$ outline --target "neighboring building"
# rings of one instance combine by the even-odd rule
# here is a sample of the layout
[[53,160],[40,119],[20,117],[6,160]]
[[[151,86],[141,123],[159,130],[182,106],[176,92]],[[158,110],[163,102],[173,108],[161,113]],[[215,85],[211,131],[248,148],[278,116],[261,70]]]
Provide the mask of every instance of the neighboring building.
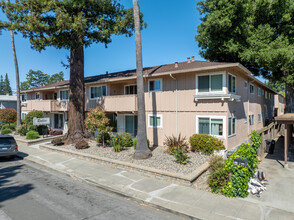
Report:
[[275,94],[275,100],[274,104],[275,102],[274,111],[274,117],[276,117],[284,114],[284,111],[286,103],[285,97],[282,94],[278,93],[280,94]]
[[[239,145],[247,139],[251,131],[263,128],[266,119],[272,119],[274,110],[274,98],[275,92],[251,75],[251,72],[239,63],[228,63],[197,61],[193,59],[186,62],[144,68],[145,96],[147,135],[151,143],[155,145],[162,145],[165,136],[181,134],[188,138],[195,133],[207,133],[222,139],[227,149],[231,149]],[[103,106],[112,119],[117,121],[117,132],[130,132],[135,137],[137,133],[137,124],[136,69],[121,72],[95,76],[85,78],[85,108],[86,112],[98,106]],[[44,111],[46,116],[51,117],[51,128],[56,129],[64,129],[67,118],[69,91],[69,81],[64,81],[28,90],[22,91],[23,113],[38,110]]]
[[6,95],[0,95],[0,109],[12,108],[16,110],[17,106],[17,98],[16,96]]

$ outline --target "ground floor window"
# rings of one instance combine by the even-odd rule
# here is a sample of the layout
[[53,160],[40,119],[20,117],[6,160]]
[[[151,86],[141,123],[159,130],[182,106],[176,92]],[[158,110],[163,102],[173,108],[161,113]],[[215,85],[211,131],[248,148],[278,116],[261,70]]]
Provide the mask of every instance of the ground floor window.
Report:
[[234,117],[230,117],[228,120],[228,134],[229,136],[237,134],[236,133],[236,118]]
[[63,129],[64,127],[64,121],[63,114],[54,114],[54,129]]
[[28,113],[21,113],[21,119],[24,120],[27,114]]
[[138,120],[138,119],[137,115],[125,115],[125,132],[132,134],[133,137],[137,136]]
[[254,115],[249,115],[249,121],[250,125],[254,125]]
[[209,116],[207,117],[197,117],[197,130],[196,132],[200,134],[208,134],[216,136],[224,136],[224,119],[223,117],[219,117]]
[[258,123],[261,123],[261,114],[258,114]]
[[148,127],[151,128],[162,128],[162,115],[148,115]]

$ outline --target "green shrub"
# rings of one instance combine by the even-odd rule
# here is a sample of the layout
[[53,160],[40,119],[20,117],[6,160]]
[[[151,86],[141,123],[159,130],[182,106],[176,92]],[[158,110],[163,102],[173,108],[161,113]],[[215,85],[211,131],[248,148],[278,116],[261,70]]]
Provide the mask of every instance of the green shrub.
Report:
[[120,139],[120,144],[122,148],[126,147],[130,147],[133,146],[133,139],[131,134],[129,133],[124,132],[119,134],[120,137],[119,141]]
[[206,134],[195,134],[191,136],[189,141],[192,148],[192,151],[195,151],[199,152],[199,151],[203,152],[207,154],[211,154],[215,151],[213,150],[221,150],[225,149],[225,148],[222,141],[221,140]]
[[36,131],[37,130],[37,126],[35,125],[28,125],[28,131]]
[[222,157],[218,156],[215,156],[211,158],[209,162],[210,166],[209,171],[210,173],[208,181],[209,186],[210,186],[213,193],[217,193],[221,192],[223,186],[227,184],[228,178],[228,173],[226,169],[225,168],[225,161]]
[[[137,139],[136,137],[133,141],[133,146],[136,151]],[[147,140],[147,145],[149,149],[150,147],[150,142],[148,138]]]
[[2,126],[2,129],[7,129],[8,128],[12,130],[15,130],[16,126],[16,123],[12,123],[10,124],[6,124]]
[[252,146],[256,152],[257,153],[259,148],[261,144],[261,135],[255,131],[252,131],[250,135],[249,135],[251,143],[252,143]]
[[43,116],[43,112],[41,111],[34,110],[30,112],[26,115],[26,116],[24,120],[25,124],[29,125],[33,125],[33,119],[34,117],[38,118],[42,118]]
[[172,151],[172,153],[176,159],[178,163],[183,164],[187,164],[189,156],[188,158],[188,156],[186,151],[182,148],[174,148]]
[[167,135],[163,144],[168,147],[167,152],[173,153],[173,152],[179,148],[184,150],[187,151],[188,151],[189,146],[187,142],[186,141],[186,137],[181,137],[181,135],[180,133],[178,137],[176,137],[173,135],[168,137]]
[[1,130],[1,134],[4,135],[4,134],[8,134],[12,133],[12,130],[8,128],[5,128]]
[[2,127],[2,129],[9,129],[9,124],[4,124]]
[[109,133],[107,132],[105,133],[99,132],[96,137],[97,144],[98,143],[103,143],[102,135],[104,135],[104,139],[105,143],[109,144],[110,139],[111,137]]
[[118,144],[113,146],[115,152],[120,152],[122,150],[122,146]]
[[28,131],[26,135],[26,139],[32,140],[35,139],[39,138],[39,136],[38,132],[34,131]]
[[[223,186],[222,190],[222,194],[228,197],[235,197],[237,196],[245,198],[248,194],[247,189],[248,191],[248,183],[258,165],[258,161],[256,155],[256,151],[249,143],[245,143],[241,145],[237,151],[233,152],[231,156],[227,159],[225,165],[225,169],[231,176],[231,181],[228,181],[226,185]],[[233,160],[237,158],[246,159],[248,159],[248,163],[245,167],[240,165],[236,165]]]
[[39,134],[40,135],[47,135],[49,133],[48,128],[46,125],[38,125],[40,126],[36,126],[36,130]]
[[21,136],[25,136],[27,133],[27,127],[24,125],[22,125],[18,128],[17,133],[20,134]]

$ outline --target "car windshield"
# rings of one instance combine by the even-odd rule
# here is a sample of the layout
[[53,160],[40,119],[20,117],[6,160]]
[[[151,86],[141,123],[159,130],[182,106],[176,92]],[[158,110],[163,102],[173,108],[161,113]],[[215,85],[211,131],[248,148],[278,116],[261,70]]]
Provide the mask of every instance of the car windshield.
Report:
[[13,138],[9,137],[3,137],[5,138],[0,138],[0,145],[6,145],[15,144],[15,140]]

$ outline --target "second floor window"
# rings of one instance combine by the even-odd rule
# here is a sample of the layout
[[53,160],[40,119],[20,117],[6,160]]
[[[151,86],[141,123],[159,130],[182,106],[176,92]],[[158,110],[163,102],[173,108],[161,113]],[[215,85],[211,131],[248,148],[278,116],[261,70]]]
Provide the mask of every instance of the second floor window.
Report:
[[254,86],[250,84],[250,93],[253,94],[254,94]]
[[155,80],[149,80],[148,82],[148,86],[149,92],[163,91],[162,90],[162,81],[161,79],[157,79]]
[[249,123],[250,125],[254,125],[254,115],[249,115]]
[[128,85],[126,86],[125,87],[125,93],[126,95],[131,94],[137,94],[137,85]]
[[198,76],[198,92],[209,92],[222,91],[223,89],[223,75],[221,74],[216,74],[214,75],[208,75]]
[[35,99],[38,100],[40,100],[40,93],[38,91],[35,95]]
[[22,94],[21,97],[21,101],[23,102],[27,102],[27,94]]
[[106,96],[107,94],[106,87],[105,85],[103,86],[91,87],[90,90],[90,99],[97,99],[103,96]]
[[228,77],[228,89],[229,93],[236,93],[236,77],[232,75],[229,74]]
[[63,101],[68,101],[69,99],[69,90],[63,90],[61,91],[60,92],[60,100]]

